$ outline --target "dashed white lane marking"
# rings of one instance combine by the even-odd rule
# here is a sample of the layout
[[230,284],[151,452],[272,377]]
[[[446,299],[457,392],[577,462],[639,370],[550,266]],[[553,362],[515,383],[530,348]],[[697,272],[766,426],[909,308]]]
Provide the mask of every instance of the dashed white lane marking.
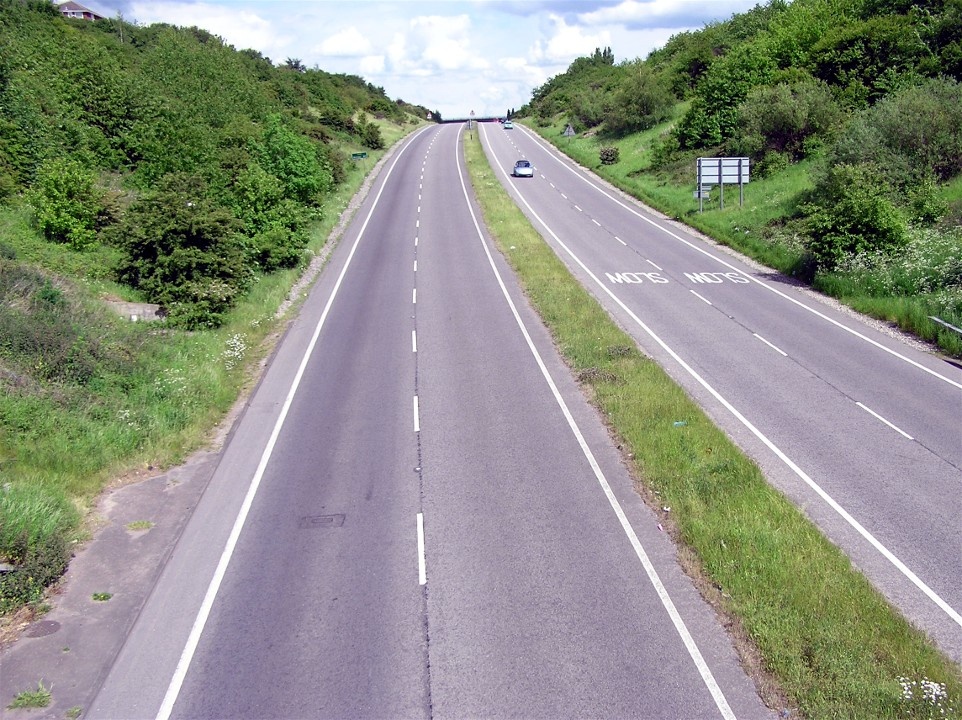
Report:
[[615,235],[615,239],[622,244],[622,245],[627,246],[627,243],[619,237]]
[[416,274],[417,270],[417,260],[414,260],[413,269],[413,270]]
[[417,513],[417,535],[418,557],[418,565],[419,585],[426,585],[426,573],[425,550],[423,520],[423,513]]
[[646,261],[647,262],[657,270],[662,272],[662,268],[647,258]]
[[[735,716],[688,629],[620,504],[548,370],[519,313],[496,266],[470,202],[459,157],[456,162],[464,196],[479,239],[505,299],[536,362],[598,482],[642,566],[715,703],[725,720],[735,720]],[[548,227],[537,215],[528,203],[520,198],[543,226]],[[501,167],[503,175],[508,175]],[[552,233],[556,241],[561,241]]]
[[704,297],[695,291],[694,290],[690,290],[690,292],[698,298],[705,303],[710,306],[712,306],[712,303]]
[[416,304],[417,300],[417,288],[414,288],[412,294],[412,304]]
[[856,402],[857,407],[858,406],[906,438],[910,440],[914,440],[914,438],[889,421],[860,402]]
[[413,406],[414,428],[415,433],[420,431],[419,414],[419,402],[418,397],[416,394],[413,398]]
[[412,330],[412,352],[416,353],[417,351],[417,345],[416,330]]
[[572,206],[579,212],[583,212],[583,210],[577,205]]
[[592,222],[598,226],[601,227],[601,223],[596,220],[597,219],[592,218]]
[[761,336],[756,333],[753,333],[753,336],[764,343],[783,356],[788,357],[787,353],[783,351],[779,348]]

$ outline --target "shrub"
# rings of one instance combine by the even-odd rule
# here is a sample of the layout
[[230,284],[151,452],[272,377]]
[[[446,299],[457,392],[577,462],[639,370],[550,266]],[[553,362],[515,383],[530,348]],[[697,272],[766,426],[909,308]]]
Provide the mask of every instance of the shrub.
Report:
[[609,132],[620,134],[648,129],[668,118],[674,103],[674,97],[663,80],[653,72],[649,66],[642,64],[633,69],[614,94],[610,109],[605,118],[605,127]]
[[206,195],[206,183],[195,175],[175,174],[166,177],[157,192],[148,195],[133,205],[125,218],[120,236],[126,256],[119,269],[120,280],[138,289],[151,301],[161,304],[167,312],[169,323],[188,328],[213,327],[220,324],[224,315],[247,288],[251,280],[251,272],[246,263],[247,250],[239,232],[239,223],[230,212],[215,205]]
[[39,228],[47,239],[68,244],[76,250],[82,250],[94,243],[96,239],[95,225],[102,208],[101,193],[96,189],[93,174],[77,161],[66,159],[52,159],[44,162],[38,170],[36,181],[28,196],[29,201],[34,208]]
[[286,192],[293,198],[305,204],[317,203],[320,194],[329,191],[333,185],[332,173],[318,149],[308,138],[298,134],[283,124],[279,116],[275,115],[268,118],[261,141],[253,143],[253,154],[265,170],[275,176],[283,185]]
[[599,155],[600,162],[604,165],[609,165],[616,164],[620,158],[620,152],[618,148],[613,146],[605,146],[600,148]]
[[811,195],[816,199],[805,208],[808,212],[807,226],[809,235],[807,247],[819,269],[832,271],[849,256],[869,252],[891,253],[905,245],[907,227],[904,219],[887,195],[889,189],[881,180],[880,169],[870,166],[841,165],[831,167],[817,183]]
[[785,84],[755,88],[738,108],[738,133],[728,145],[732,155],[746,155],[757,161],[772,152],[786,155],[792,160],[802,159],[813,146],[812,138],[828,136],[842,119],[842,112],[833,99],[829,88],[824,83],[811,79]]

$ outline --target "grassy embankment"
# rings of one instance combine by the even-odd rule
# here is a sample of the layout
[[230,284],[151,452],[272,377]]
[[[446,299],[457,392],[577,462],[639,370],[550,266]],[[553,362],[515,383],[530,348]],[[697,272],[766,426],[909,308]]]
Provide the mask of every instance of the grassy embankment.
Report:
[[[102,245],[80,252],[42,238],[32,225],[28,208],[20,207],[0,211],[0,242],[17,262],[0,257],[0,299],[12,305],[33,304],[38,294],[50,305],[27,314],[0,314],[0,332],[10,341],[24,344],[18,351],[37,353],[30,377],[3,376],[18,392],[0,392],[0,413],[7,431],[0,430],[0,547],[23,551],[28,568],[0,598],[0,614],[29,603],[28,612],[43,608],[44,578],[58,577],[62,547],[82,540],[86,534],[84,521],[90,507],[109,481],[138,472],[175,465],[201,445],[252,380],[252,371],[267,353],[286,319],[275,315],[305,268],[277,272],[262,277],[231,312],[228,321],[217,330],[186,332],[120,319],[101,300],[108,296],[134,301],[138,299],[129,288],[112,281],[114,250]],[[326,200],[322,220],[312,229],[309,252],[320,252],[348,203],[383,152],[359,147],[344,147],[345,152],[365,151],[369,156],[348,168],[347,178]],[[387,148],[412,129],[387,122],[378,122]]]
[[[570,273],[507,196],[484,157],[478,138],[467,138],[465,148],[471,178],[487,224],[568,363],[623,446],[639,479],[641,493],[671,507],[672,531],[679,543],[693,553],[696,568],[718,592],[715,599],[725,614],[734,617],[761,656],[764,668],[804,716],[814,718],[896,718],[919,717],[962,717],[962,672],[898,614],[790,501],[768,485],[757,466],[745,457],[667,375],[638,352],[635,345]],[[921,690],[914,684],[914,700],[905,700],[900,678],[911,684],[925,678],[945,685],[948,696],[933,704],[921,698]],[[688,423],[681,428],[673,423],[681,418]]]
[[[884,320],[939,346],[946,354],[962,358],[962,335],[929,319],[933,315],[962,328],[962,317],[946,311],[941,289],[926,293],[885,292],[884,288],[916,287],[918,275],[940,264],[957,262],[958,242],[935,234],[917,234],[907,248],[881,272],[865,272],[860,274],[820,273],[812,279],[805,263],[803,245],[790,221],[802,195],[812,188],[812,172],[818,161],[810,159],[789,166],[765,178],[755,178],[745,187],[744,206],[740,206],[737,185],[726,188],[723,209],[719,206],[720,195],[716,186],[700,212],[692,193],[696,183],[694,154],[689,162],[677,163],[665,170],[651,172],[652,150],[659,137],[677,121],[686,106],[678,105],[675,118],[652,129],[616,140],[595,135],[563,137],[564,121],[543,127],[527,120],[522,121],[571,158],[652,207],[781,272],[813,281],[814,288],[832,295],[859,312]],[[940,187],[939,198],[948,205],[962,204],[962,176]],[[610,165],[600,164],[599,149],[608,145],[618,147],[621,161]]]

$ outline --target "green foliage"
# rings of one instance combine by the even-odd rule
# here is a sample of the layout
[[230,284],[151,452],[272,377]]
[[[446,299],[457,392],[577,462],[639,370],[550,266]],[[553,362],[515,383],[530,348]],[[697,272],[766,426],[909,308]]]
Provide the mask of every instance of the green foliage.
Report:
[[859,107],[873,103],[900,86],[912,83],[917,75],[917,65],[929,51],[919,37],[911,17],[899,15],[881,15],[864,21],[838,26],[819,41],[811,50],[810,61],[813,75],[834,87],[837,95],[848,107]]
[[630,69],[627,77],[623,80],[614,93],[609,110],[605,118],[605,130],[611,133],[622,134],[646,130],[669,118],[674,102],[674,98],[662,77],[656,74],[648,64],[637,64]]
[[902,248],[907,240],[907,226],[905,220],[888,195],[889,189],[880,168],[868,165],[843,165],[831,166],[817,183],[811,194],[813,199],[807,208],[807,224],[809,232],[807,247],[819,269],[833,270],[851,256],[866,253],[890,254]]
[[620,159],[620,151],[618,147],[612,146],[602,146],[599,151],[599,160],[604,165],[609,165],[616,164]]
[[228,211],[217,206],[207,195],[205,182],[196,176],[173,174],[164,178],[156,192],[149,193],[131,207],[121,227],[120,238],[127,256],[119,269],[119,279],[141,291],[152,302],[158,303],[166,309],[169,323],[186,328],[215,327],[249,285],[252,277],[246,262],[247,250],[238,230],[240,224]]
[[905,89],[886,98],[875,105],[857,114],[831,150],[831,162],[848,164],[873,163],[883,169],[888,182],[895,182],[901,189],[928,177],[944,182],[962,173],[962,83],[949,79],[936,79]]
[[273,115],[267,118],[262,139],[258,142],[253,143],[252,152],[266,171],[274,175],[281,183],[290,197],[304,204],[315,204],[321,194],[330,190],[333,185],[333,176],[330,168],[322,154],[310,140],[298,134],[284,124],[279,116]]
[[68,537],[77,519],[76,511],[65,498],[41,485],[17,482],[0,485],[0,555],[16,568],[12,572],[0,574],[0,612],[41,600],[47,586],[56,580],[63,574],[70,556]]
[[676,130],[681,148],[714,147],[734,135],[737,129],[738,107],[755,87],[765,85],[774,77],[776,67],[766,48],[752,44],[746,44],[737,47],[726,57],[714,63],[698,86],[692,105],[678,124]]
[[824,83],[810,79],[788,84],[780,84],[755,88],[738,108],[738,131],[728,144],[729,154],[737,156],[748,156],[757,161],[773,153],[784,156],[790,161],[796,161],[806,156],[840,124],[843,114],[833,99],[830,90]]
[[68,159],[55,159],[44,162],[37,171],[37,179],[28,197],[35,210],[37,223],[44,236],[53,241],[66,243],[76,250],[83,250],[96,241],[95,225],[102,208],[100,192],[96,190],[93,176],[87,168],[79,162]]

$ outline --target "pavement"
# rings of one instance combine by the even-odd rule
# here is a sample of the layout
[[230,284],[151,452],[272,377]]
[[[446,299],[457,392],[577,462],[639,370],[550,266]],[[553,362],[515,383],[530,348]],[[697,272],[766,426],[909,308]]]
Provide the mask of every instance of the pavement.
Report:
[[[161,474],[147,469],[140,473],[146,477],[104,492],[93,515],[97,530],[92,539],[76,552],[66,573],[48,600],[53,609],[23,627],[17,640],[0,650],[0,718],[78,718],[89,707],[137,618],[217,464],[220,449],[212,448],[195,453],[186,463]],[[52,701],[43,709],[8,709],[10,704],[21,691],[36,691],[39,683],[51,691]],[[111,594],[108,600],[94,600],[105,592]],[[153,524],[147,529],[138,529],[147,523]]]

